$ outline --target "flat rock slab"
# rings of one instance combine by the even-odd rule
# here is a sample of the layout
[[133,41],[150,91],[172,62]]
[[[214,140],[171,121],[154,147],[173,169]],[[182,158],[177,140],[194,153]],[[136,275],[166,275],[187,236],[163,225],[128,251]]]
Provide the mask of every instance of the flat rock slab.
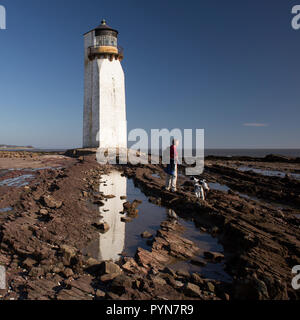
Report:
[[224,254],[216,252],[208,251],[204,252],[205,259],[206,258],[212,260],[216,262],[221,262],[224,258]]
[[143,238],[147,239],[153,237],[153,236],[150,232],[146,231],[142,233],[141,236]]

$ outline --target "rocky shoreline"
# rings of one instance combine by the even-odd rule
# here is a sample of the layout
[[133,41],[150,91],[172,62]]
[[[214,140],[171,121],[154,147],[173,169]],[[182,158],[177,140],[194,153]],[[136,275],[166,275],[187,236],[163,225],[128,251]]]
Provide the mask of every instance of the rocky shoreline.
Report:
[[[193,193],[193,188],[188,178],[180,174],[178,193],[171,193],[163,190],[165,173],[160,165],[128,165],[102,166],[97,163],[92,152],[86,155],[70,152],[65,156],[42,158],[46,155],[36,155],[37,162],[45,167],[37,166],[33,177],[23,186],[13,186],[1,185],[1,181],[17,178],[27,173],[25,168],[32,165],[30,153],[21,156],[24,166],[20,162],[17,170],[1,170],[1,158],[6,160],[0,153],[0,209],[9,209],[0,213],[0,264],[5,266],[7,271],[8,289],[0,293],[1,299],[85,300],[112,299],[174,299],[224,300],[245,299],[289,299],[294,300],[299,299],[299,291],[294,290],[291,285],[293,265],[300,265],[300,221],[298,217],[300,204],[300,181],[289,176],[281,177],[266,176],[252,172],[242,172],[237,169],[235,161],[242,165],[257,164],[261,168],[263,163],[269,168],[281,170],[282,162],[273,158],[269,161],[252,161],[248,159],[207,159],[204,175],[208,182],[227,185],[228,191],[211,190],[206,201],[198,202]],[[130,179],[146,194],[150,201],[174,210],[179,217],[189,217],[200,229],[217,237],[224,248],[224,254],[207,251],[203,260],[196,257],[199,247],[183,235],[184,227],[171,218],[161,221],[159,230],[154,236],[144,233],[149,249],[138,248],[134,257],[130,257],[125,254],[117,262],[97,260],[84,254],[84,248],[91,242],[96,231],[106,231],[106,226],[99,225],[99,212],[91,203],[100,205],[109,199],[109,195],[99,193],[99,179],[113,170],[117,170]],[[172,269],[169,262],[175,259],[202,264],[209,262],[215,263],[222,260],[233,281],[229,283],[205,278],[201,273]],[[129,216],[132,220],[138,208],[137,202],[125,202],[124,210],[126,215],[120,214],[120,219]],[[299,163],[284,161],[287,172],[297,172]],[[11,153],[9,159],[16,159],[15,153]]]

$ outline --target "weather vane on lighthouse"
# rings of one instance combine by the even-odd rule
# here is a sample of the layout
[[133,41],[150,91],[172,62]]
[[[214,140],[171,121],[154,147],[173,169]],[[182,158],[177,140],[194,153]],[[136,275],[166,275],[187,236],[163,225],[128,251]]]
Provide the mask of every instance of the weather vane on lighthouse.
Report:
[[109,27],[103,18],[100,26],[88,32],[84,35],[85,61],[84,113],[83,120],[83,148],[127,148],[127,128],[126,113],[125,90],[125,82],[124,73],[121,64],[123,57],[123,49],[118,46],[118,31]]

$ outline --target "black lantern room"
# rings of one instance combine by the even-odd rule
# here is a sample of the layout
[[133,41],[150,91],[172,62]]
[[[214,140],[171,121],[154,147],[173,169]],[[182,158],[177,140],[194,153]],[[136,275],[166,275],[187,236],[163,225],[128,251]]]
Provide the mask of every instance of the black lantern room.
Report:
[[101,25],[96,28],[95,31],[96,42],[96,46],[108,46],[117,47],[117,41],[118,31],[114,29],[113,29],[107,25],[105,20],[102,20]]

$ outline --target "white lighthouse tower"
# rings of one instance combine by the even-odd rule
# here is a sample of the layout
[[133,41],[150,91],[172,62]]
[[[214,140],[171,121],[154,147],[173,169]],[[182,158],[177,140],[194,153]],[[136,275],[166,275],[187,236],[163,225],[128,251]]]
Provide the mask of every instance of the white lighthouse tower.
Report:
[[100,26],[89,32],[84,35],[85,61],[85,76],[83,130],[83,148],[127,148],[127,127],[126,114],[125,91],[125,82],[124,73],[121,64],[123,57],[123,51],[118,45],[117,41],[118,31],[113,29],[106,24],[104,19]]

